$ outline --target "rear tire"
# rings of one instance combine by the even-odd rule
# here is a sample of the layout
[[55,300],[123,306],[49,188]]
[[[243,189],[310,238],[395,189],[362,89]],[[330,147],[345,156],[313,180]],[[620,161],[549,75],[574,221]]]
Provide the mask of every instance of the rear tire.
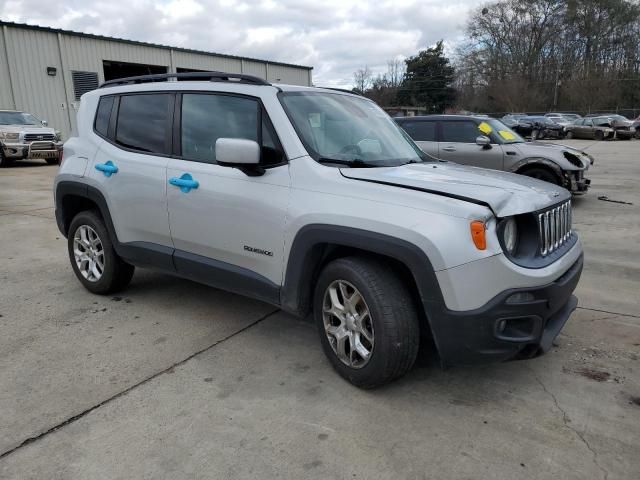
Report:
[[540,135],[540,134],[539,130],[535,129],[531,131],[531,140],[534,141],[538,139]]
[[367,389],[384,385],[404,375],[414,364],[419,349],[420,331],[417,310],[410,292],[399,276],[388,267],[373,259],[354,257],[336,259],[327,265],[319,276],[315,289],[314,300],[314,315],[324,352],[334,368],[341,376],[356,386]]
[[107,230],[101,217],[95,211],[83,211],[75,216],[71,223],[68,234],[68,253],[72,267],[78,279],[86,289],[94,293],[104,295],[116,292],[125,288],[130,282],[134,272],[134,267],[123,261],[116,253]]
[[551,183],[557,185],[561,185],[558,178],[554,173],[547,169],[543,168],[535,167],[522,172],[523,175],[527,176]]
[[6,167],[10,166],[13,162],[13,160],[7,159],[2,151],[2,147],[0,145],[0,168]]

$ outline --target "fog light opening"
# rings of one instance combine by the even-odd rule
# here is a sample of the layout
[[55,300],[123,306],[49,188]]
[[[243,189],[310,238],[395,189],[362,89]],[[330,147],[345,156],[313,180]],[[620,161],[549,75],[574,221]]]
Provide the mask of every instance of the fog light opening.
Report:
[[535,296],[531,293],[527,292],[519,292],[513,294],[507,298],[506,303],[509,304],[519,304],[524,303],[531,302],[535,300]]

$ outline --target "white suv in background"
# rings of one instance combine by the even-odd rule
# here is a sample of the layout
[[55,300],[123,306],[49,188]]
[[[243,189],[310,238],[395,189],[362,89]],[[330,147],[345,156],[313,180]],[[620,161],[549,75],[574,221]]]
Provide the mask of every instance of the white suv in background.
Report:
[[[55,182],[56,217],[60,230],[68,239],[69,260],[77,277],[88,290],[102,295],[124,288],[132,278],[134,267],[149,267],[268,302],[301,317],[313,312],[324,350],[335,369],[353,384],[366,388],[384,384],[406,373],[414,363],[422,337],[432,336],[443,365],[530,358],[548,349],[578,303],[573,293],[583,268],[582,244],[571,227],[571,196],[566,189],[527,177],[433,161],[373,102],[355,95],[324,89],[270,84],[255,77],[211,72],[138,77],[109,82],[82,97],[78,118],[78,135],[65,143],[65,158]],[[187,82],[160,81],[177,77]]]

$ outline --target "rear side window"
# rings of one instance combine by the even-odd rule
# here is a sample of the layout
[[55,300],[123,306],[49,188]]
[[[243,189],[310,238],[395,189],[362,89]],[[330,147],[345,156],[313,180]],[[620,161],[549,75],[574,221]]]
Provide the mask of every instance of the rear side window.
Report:
[[269,121],[262,121],[262,114],[258,101],[253,99],[228,95],[206,94],[191,94],[187,93],[182,95],[181,126],[181,143],[182,157],[188,160],[210,163],[215,163],[216,159],[215,144],[219,138],[231,138],[248,139],[261,143],[262,157],[262,164],[276,164],[282,162],[282,153]]
[[159,154],[170,154],[170,107],[172,98],[172,94],[141,94],[139,95],[124,95],[120,97],[115,140],[117,144],[127,148],[143,152]]
[[97,133],[104,137],[107,136],[111,113],[115,97],[111,96],[101,97],[99,103],[96,114],[95,123],[95,129]]
[[479,130],[475,122],[469,121],[444,121],[441,123],[442,127],[442,142],[469,143],[475,143],[478,136],[483,135]]
[[428,121],[407,121],[400,124],[414,141],[425,141],[436,142],[436,122]]

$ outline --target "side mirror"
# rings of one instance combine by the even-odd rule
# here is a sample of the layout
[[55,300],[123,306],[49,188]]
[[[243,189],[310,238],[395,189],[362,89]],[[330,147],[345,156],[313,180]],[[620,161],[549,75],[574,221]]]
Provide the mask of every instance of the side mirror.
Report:
[[228,138],[220,138],[216,140],[215,148],[216,156],[216,161],[219,165],[238,168],[246,174],[250,176],[258,176],[264,174],[264,169],[259,165],[260,159],[260,148],[257,142],[248,139]]
[[44,127],[48,126],[48,121],[46,120],[42,120],[41,123]]
[[476,138],[476,144],[483,147],[485,149],[491,148],[491,142],[489,137],[482,135],[481,135]]

